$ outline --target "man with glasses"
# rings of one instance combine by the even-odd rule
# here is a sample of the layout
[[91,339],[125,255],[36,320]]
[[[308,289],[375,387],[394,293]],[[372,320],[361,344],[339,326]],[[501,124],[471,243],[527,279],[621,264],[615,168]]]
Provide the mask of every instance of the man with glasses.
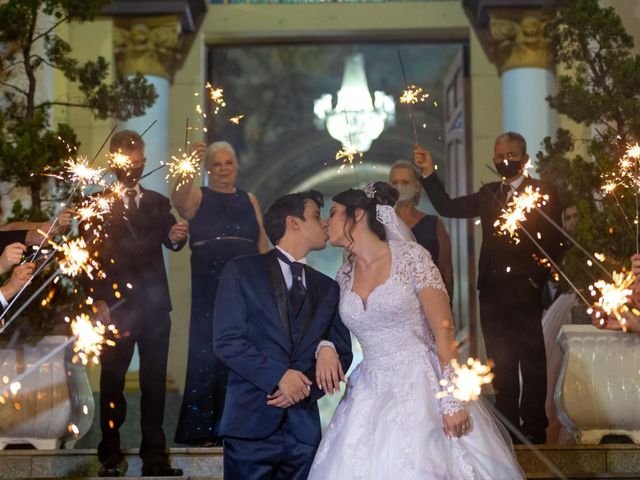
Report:
[[[542,310],[542,289],[550,271],[539,262],[548,255],[556,262],[562,251],[561,242],[562,236],[536,208],[528,214],[519,231],[519,242],[499,234],[494,224],[515,193],[521,193],[529,186],[550,197],[541,210],[557,223],[561,223],[561,207],[556,188],[551,184],[530,178],[524,172],[529,158],[524,137],[518,133],[508,132],[497,137],[494,148],[493,166],[503,180],[484,184],[476,193],[451,199],[437,175],[429,152],[417,145],[414,151],[414,161],[423,172],[422,185],[438,213],[444,217],[461,218],[480,217],[482,226],[482,242],[478,271],[478,283],[481,324],[488,358],[494,361],[494,388],[497,408],[512,425],[519,429],[533,443],[545,443],[548,422],[545,413],[546,379],[546,363],[543,332],[541,324]],[[519,439],[512,433],[515,442],[520,443]],[[522,387],[519,379],[521,373]]]

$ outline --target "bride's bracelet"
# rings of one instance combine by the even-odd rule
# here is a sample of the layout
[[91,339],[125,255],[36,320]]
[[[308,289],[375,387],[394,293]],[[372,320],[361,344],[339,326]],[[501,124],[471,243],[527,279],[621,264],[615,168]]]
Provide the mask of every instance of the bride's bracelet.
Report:
[[455,398],[452,392],[447,391],[447,387],[450,385],[455,373],[451,364],[447,364],[444,368],[442,375],[445,385],[442,386],[442,394],[438,395],[439,399],[439,405],[440,413],[444,415],[452,415],[460,411],[465,410],[466,406],[464,402]]

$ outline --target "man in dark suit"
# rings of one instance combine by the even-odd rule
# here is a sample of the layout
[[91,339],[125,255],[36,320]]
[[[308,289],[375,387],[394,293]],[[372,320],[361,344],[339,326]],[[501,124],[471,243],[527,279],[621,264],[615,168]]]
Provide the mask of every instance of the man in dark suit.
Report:
[[[507,132],[496,139],[494,150],[494,166],[504,180],[483,185],[477,193],[453,199],[449,197],[435,171],[429,151],[417,146],[414,153],[416,163],[423,173],[422,185],[437,212],[445,217],[462,218],[480,217],[482,226],[482,242],[478,271],[478,283],[481,324],[488,358],[494,361],[494,386],[497,409],[533,443],[544,443],[546,439],[545,429],[548,423],[545,412],[546,380],[546,359],[541,321],[542,313],[542,289],[550,272],[537,261],[545,256],[523,231],[519,233],[520,242],[516,243],[506,236],[499,235],[494,224],[515,192],[523,192],[528,185],[551,197],[542,210],[558,224],[561,220],[561,206],[556,188],[550,184],[527,177],[523,172],[528,159],[525,140],[519,133]],[[555,262],[563,251],[561,245],[562,235],[537,210],[532,210],[521,225],[544,249]],[[522,376],[522,392],[519,381],[519,371]]]
[[306,265],[305,258],[310,251],[325,248],[327,237],[327,223],[320,217],[321,195],[314,191],[286,195],[275,201],[264,216],[265,230],[275,249],[265,254],[241,257],[228,262],[221,277],[214,310],[214,346],[216,354],[230,369],[225,405],[219,428],[224,447],[224,478],[240,480],[262,479],[301,480],[306,479],[321,437],[317,400],[325,393],[309,380],[315,377],[316,355],[322,356],[325,349],[333,348],[337,351],[342,369],[346,372],[352,360],[350,335],[338,314],[339,288],[336,282]]
[[[140,448],[143,476],[181,476],[182,470],[171,467],[166,449],[165,435],[162,428],[165,398],[167,358],[169,345],[171,303],[163,256],[162,246],[177,252],[183,247],[187,237],[187,225],[176,223],[168,198],[156,192],[142,188],[138,182],[145,165],[144,142],[136,132],[124,130],[117,133],[111,138],[110,153],[120,152],[129,158],[131,164],[125,168],[112,168],[121,184],[126,188],[123,194],[114,200],[111,211],[102,224],[101,240],[95,243],[106,278],[95,277],[89,283],[89,294],[96,302],[96,309],[118,328],[119,334],[114,347],[107,347],[101,356],[100,397],[100,421],[102,439],[98,447],[98,457],[102,464],[98,476],[120,476],[123,457],[120,447],[119,429],[125,419],[126,407],[124,393],[125,377],[137,342],[140,360],[141,416],[142,441]],[[88,245],[93,246],[92,230],[81,229],[89,240]]]

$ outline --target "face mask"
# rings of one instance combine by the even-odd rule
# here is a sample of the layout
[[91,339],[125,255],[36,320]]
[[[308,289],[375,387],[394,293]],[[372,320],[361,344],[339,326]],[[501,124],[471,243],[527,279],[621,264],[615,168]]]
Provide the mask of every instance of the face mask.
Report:
[[120,182],[126,187],[131,188],[137,184],[141,177],[144,169],[144,165],[138,167],[134,167],[127,169],[119,169],[121,168],[114,169],[114,173],[115,173],[118,180]]
[[398,201],[403,202],[413,198],[416,194],[416,188],[412,185],[408,185],[405,184],[401,185],[392,185],[397,189],[399,193],[399,197]]
[[499,163],[495,164],[497,172],[504,178],[511,178],[516,176],[520,173],[522,162],[520,161],[506,161],[504,160]]

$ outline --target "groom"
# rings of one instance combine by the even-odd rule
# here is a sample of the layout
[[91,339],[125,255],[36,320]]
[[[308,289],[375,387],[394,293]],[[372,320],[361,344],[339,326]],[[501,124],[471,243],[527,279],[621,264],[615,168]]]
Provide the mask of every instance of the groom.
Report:
[[350,336],[338,313],[339,288],[336,282],[305,264],[305,258],[310,251],[324,249],[327,239],[327,225],[319,213],[323,202],[320,192],[310,191],[286,195],[277,199],[264,216],[264,224],[267,235],[276,248],[265,254],[241,257],[228,262],[222,274],[214,307],[214,346],[216,354],[230,369],[224,410],[219,429],[224,444],[224,477],[233,480],[267,479],[298,480],[306,479],[321,437],[317,400],[325,393],[309,380],[315,378],[316,354],[319,344],[336,349],[343,369],[347,371],[352,359]]

